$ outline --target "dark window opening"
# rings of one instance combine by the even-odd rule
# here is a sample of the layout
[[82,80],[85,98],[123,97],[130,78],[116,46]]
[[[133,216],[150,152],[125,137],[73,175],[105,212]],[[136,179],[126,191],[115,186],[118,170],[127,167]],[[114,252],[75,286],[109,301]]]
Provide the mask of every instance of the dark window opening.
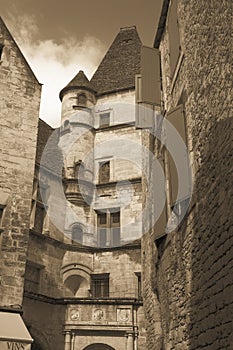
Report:
[[3,216],[4,207],[0,207],[0,228],[2,226],[2,222]]
[[70,125],[69,120],[65,120],[64,125],[64,130],[68,130],[70,127]]
[[100,184],[107,183],[109,182],[110,178],[110,161],[106,161],[104,162],[100,162],[99,165],[99,182]]
[[43,229],[45,214],[45,209],[43,205],[43,204],[37,202],[36,204],[35,215],[34,224],[34,228],[36,232],[43,233]]
[[110,114],[109,112],[107,113],[100,114],[100,127],[106,127],[110,125]]
[[136,274],[137,278],[137,283],[138,281],[137,286],[137,295],[138,299],[142,298],[142,288],[141,277],[141,273],[139,272],[134,273]]
[[96,275],[92,275],[91,294],[93,298],[105,298],[109,297],[109,274],[94,274]]
[[83,237],[83,232],[82,228],[78,225],[74,225],[76,226],[73,226],[72,231],[72,240],[75,242],[82,243]]
[[80,159],[80,161],[76,162],[74,166],[74,177],[77,179],[81,179],[79,178],[83,179],[84,178],[85,168],[83,163]]
[[2,55],[4,46],[3,44],[0,44],[0,61],[2,59]]
[[87,98],[85,94],[79,94],[77,98],[77,102],[78,106],[85,107],[86,107],[87,103]]

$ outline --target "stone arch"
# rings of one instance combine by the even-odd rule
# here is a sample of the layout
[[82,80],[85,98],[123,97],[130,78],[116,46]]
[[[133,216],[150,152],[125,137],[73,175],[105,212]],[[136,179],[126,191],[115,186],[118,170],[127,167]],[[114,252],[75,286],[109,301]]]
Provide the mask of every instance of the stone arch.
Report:
[[115,350],[114,348],[106,344],[100,343],[97,343],[89,345],[82,350]]
[[30,327],[29,331],[33,339],[33,344],[32,342],[31,350],[52,350],[51,345],[50,345],[41,331],[33,327]]
[[64,286],[72,293],[72,296],[83,297],[89,297],[90,293],[89,294],[91,283],[91,269],[88,267],[79,263],[71,263],[73,264],[66,265],[62,267],[63,279]]

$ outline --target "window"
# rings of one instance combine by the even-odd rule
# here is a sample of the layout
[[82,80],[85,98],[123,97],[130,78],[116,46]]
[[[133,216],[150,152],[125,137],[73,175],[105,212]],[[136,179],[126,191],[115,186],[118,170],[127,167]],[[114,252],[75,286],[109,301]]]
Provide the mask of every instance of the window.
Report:
[[107,183],[109,182],[110,178],[110,161],[103,161],[105,162],[100,162],[99,165],[99,182],[100,184]]
[[72,239],[74,242],[75,244],[75,242],[82,243],[83,237],[83,231],[80,225],[74,225],[72,229]]
[[177,65],[180,53],[180,43],[179,30],[177,13],[177,9],[178,3],[177,5],[177,0],[172,0],[171,3],[168,16],[168,29],[169,41],[170,61],[170,73],[171,77],[173,77],[175,72],[176,66]]
[[120,243],[120,209],[118,208],[116,209],[106,210],[106,212],[101,212],[97,213],[97,223],[98,245],[103,248],[108,246],[115,247],[113,246],[118,246]]
[[36,232],[43,233],[43,229],[45,214],[45,209],[42,203],[37,202],[36,205],[35,211],[34,228]]
[[135,274],[137,277],[137,296],[139,300],[142,296],[142,293],[141,288],[142,290],[141,286],[142,288],[141,283],[141,273],[139,272],[135,272]]
[[91,294],[93,298],[105,298],[109,297],[109,274],[95,274],[91,276],[92,280],[91,287]]
[[78,106],[85,107],[86,107],[87,103],[87,98],[85,94],[79,94],[77,100],[77,102]]
[[4,46],[3,44],[0,44],[0,60],[1,60]]
[[102,127],[106,127],[110,125],[110,114],[109,112],[107,113],[100,114],[100,120],[99,124],[100,128]]
[[2,206],[0,206],[0,227],[2,227],[2,223],[3,217],[4,207]]
[[106,247],[107,243],[107,214],[105,213],[99,213],[97,217],[98,235],[98,243],[99,247]]
[[74,177],[77,179],[81,179],[79,178],[83,179],[84,178],[85,168],[83,163],[80,159],[79,161],[75,163],[74,168]]
[[69,130],[70,129],[70,125],[69,120],[65,120],[64,125],[64,130]]
[[116,212],[110,213],[110,240],[111,246],[118,246],[120,243],[120,211]]
[[25,278],[25,290],[36,293],[39,292],[39,286],[40,282],[41,272],[42,267],[34,263],[28,262],[26,263]]

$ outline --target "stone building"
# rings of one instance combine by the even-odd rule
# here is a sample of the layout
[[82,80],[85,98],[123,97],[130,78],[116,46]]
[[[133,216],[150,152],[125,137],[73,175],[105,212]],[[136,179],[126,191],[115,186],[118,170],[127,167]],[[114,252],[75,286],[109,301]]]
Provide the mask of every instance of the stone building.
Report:
[[[12,38],[10,44],[19,57],[19,68],[23,76],[9,79],[3,77],[4,84],[8,84],[13,90],[10,97],[3,95],[3,101],[7,104],[4,115],[1,108],[1,125],[10,119],[6,131],[6,140],[12,130],[17,126],[15,138],[20,140],[15,153],[22,149],[22,158],[9,154],[8,143],[3,144],[8,164],[1,164],[6,174],[1,183],[6,184],[1,190],[3,214],[2,227],[2,254],[1,287],[4,291],[4,296],[1,300],[3,323],[7,314],[17,310],[22,316],[33,340],[32,349],[37,350],[85,350],[122,350],[145,349],[145,332],[143,307],[141,295],[141,251],[140,240],[142,233],[142,131],[135,127],[135,75],[141,72],[142,43],[134,26],[121,29],[90,81],[81,70],[61,92],[60,97],[62,103],[61,128],[54,130],[38,117],[40,87],[28,67]],[[7,339],[0,335],[0,339],[9,343],[4,346],[30,348],[30,336],[26,339],[19,338]],[[7,43],[5,38],[1,73],[5,72],[5,64],[11,64],[14,72],[15,59],[13,53],[6,61]],[[19,93],[19,104],[25,105],[24,92],[31,104],[24,110],[25,118],[13,99]],[[11,106],[18,112],[13,119],[8,113]],[[2,33],[10,36],[2,21]],[[14,186],[17,186],[18,194],[11,198]],[[32,82],[23,82],[29,76]],[[16,209],[11,209],[10,199]],[[14,167],[14,175],[8,163]],[[22,200],[25,196],[25,207]]]
[[[154,137],[149,143],[145,136],[144,142],[160,161],[166,176],[164,191],[166,198],[165,209],[159,220],[142,239],[142,275],[144,308],[146,320],[147,344],[149,350],[162,349],[208,349],[229,350],[233,348],[232,322],[233,304],[233,287],[232,272],[233,252],[232,219],[232,187],[231,183],[232,161],[232,118],[230,105],[232,80],[231,73],[231,43],[232,3],[228,1],[216,2],[172,0],[164,0],[160,19],[155,39],[154,46],[161,53],[161,83],[162,97],[160,126],[162,138]],[[187,147],[191,165],[192,183],[187,186],[180,182],[171,154],[166,148],[173,143],[173,150],[177,145],[169,139],[168,122],[178,131]],[[152,180],[150,191],[150,203],[158,204],[157,198],[153,196]],[[146,164],[147,174],[154,176],[153,169]],[[184,172],[187,159],[182,156]],[[183,221],[178,225],[178,219],[185,214]],[[143,192],[147,185],[144,177],[143,182]],[[153,215],[153,208],[150,204],[149,213]],[[177,188],[178,184],[182,186],[179,194]],[[153,135],[153,124],[149,132]]]
[[[24,275],[29,237],[32,184],[34,171],[36,148],[38,118],[41,87],[17,45],[0,17],[0,73],[1,77],[0,102],[0,156],[1,160],[0,171],[0,249],[1,253],[0,262],[0,289],[1,301],[0,326],[1,332],[0,337],[1,349],[7,348],[6,338],[16,340],[19,336],[30,343],[31,338],[24,325],[20,315],[23,296],[24,280]],[[21,329],[21,333],[19,335],[17,329]]]
[[[92,350],[231,349],[233,345],[232,332],[232,224],[231,153],[229,148],[232,124],[230,116],[230,37],[231,5],[229,1],[210,1],[207,8],[205,1],[164,0],[153,49],[143,46],[134,27],[122,28],[90,81],[81,70],[60,93],[62,108],[60,129],[54,130],[38,118],[41,87],[1,19],[0,45],[1,63],[1,164],[0,203],[1,225],[1,277],[0,346],[29,349],[33,337],[32,350]],[[170,129],[180,134],[179,143],[169,135]],[[7,323],[21,331],[14,335]],[[9,142],[9,136],[14,136],[14,142]]]

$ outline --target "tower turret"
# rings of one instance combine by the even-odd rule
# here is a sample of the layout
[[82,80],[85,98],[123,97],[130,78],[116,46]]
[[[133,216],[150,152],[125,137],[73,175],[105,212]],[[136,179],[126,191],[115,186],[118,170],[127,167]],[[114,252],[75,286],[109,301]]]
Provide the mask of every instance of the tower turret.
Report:
[[[88,230],[88,214],[92,200],[93,190],[93,182],[94,162],[93,158],[94,144],[94,126],[93,108],[95,104],[95,92],[83,71],[79,71],[79,73],[72,79],[68,85],[61,90],[60,94],[60,98],[62,102],[61,123],[61,136],[60,143],[63,149],[64,165],[64,189],[67,200],[71,203],[73,215],[67,219],[67,231],[72,230],[72,226],[78,224],[85,234]],[[84,238],[84,243],[88,242]]]

